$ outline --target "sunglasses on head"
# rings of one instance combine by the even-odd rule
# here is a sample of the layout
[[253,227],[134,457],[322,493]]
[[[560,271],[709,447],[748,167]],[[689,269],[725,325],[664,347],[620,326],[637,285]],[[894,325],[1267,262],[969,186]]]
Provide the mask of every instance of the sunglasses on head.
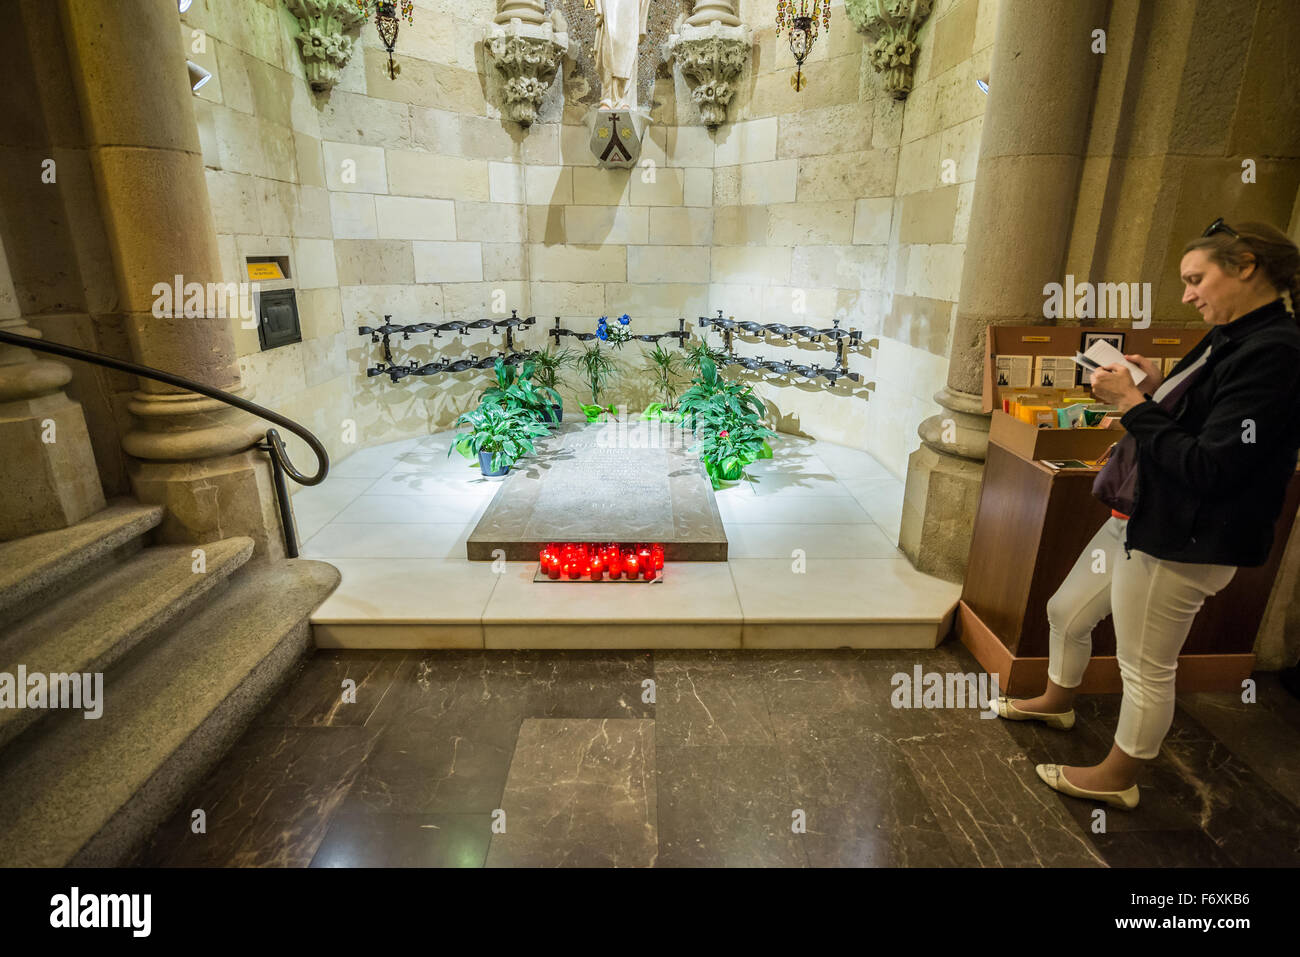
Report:
[[1236,239],[1240,238],[1239,234],[1234,230],[1226,225],[1223,218],[1219,217],[1210,224],[1203,233],[1202,238],[1209,237],[1218,232],[1222,232],[1227,234]]

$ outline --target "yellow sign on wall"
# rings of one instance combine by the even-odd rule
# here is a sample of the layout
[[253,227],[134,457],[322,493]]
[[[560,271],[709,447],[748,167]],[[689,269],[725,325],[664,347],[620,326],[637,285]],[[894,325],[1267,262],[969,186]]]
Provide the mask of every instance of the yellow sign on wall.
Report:
[[249,279],[253,281],[268,280],[279,280],[285,278],[277,262],[251,262],[246,264]]

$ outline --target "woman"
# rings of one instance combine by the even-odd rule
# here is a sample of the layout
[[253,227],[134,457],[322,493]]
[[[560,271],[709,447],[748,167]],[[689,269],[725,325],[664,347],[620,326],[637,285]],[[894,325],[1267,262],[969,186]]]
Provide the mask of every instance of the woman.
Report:
[[1112,613],[1123,694],[1114,745],[1105,760],[1091,767],[1037,765],[1038,775],[1056,791],[1130,809],[1138,804],[1137,774],[1143,762],[1155,758],[1173,720],[1176,660],[1203,600],[1227,586],[1238,568],[1265,565],[1300,445],[1300,328],[1281,297],[1290,294],[1292,312],[1300,305],[1300,251],[1282,232],[1264,223],[1244,223],[1233,229],[1219,219],[1185,248],[1180,267],[1184,296],[1213,328],[1177,365],[1165,383],[1152,361],[1139,355],[1125,356],[1146,374],[1139,388],[1125,367],[1115,363],[1091,374],[1095,396],[1118,407],[1126,434],[1094,483],[1093,494],[1112,507],[1112,515],[1083,550],[1061,587],[1048,602],[1050,649],[1047,691],[1032,699],[997,699],[997,713],[1010,720],[1038,720],[1064,730],[1074,725],[1073,700],[1090,658],[1092,627]]

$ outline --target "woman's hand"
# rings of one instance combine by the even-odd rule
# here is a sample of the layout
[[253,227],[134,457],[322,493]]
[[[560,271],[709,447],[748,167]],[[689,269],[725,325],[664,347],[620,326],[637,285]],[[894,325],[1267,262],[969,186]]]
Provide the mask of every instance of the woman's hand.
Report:
[[1134,406],[1145,401],[1145,396],[1135,386],[1130,372],[1123,364],[1114,363],[1092,372],[1090,381],[1093,394],[1106,403],[1115,405],[1121,414],[1125,413]]
[[1141,391],[1146,393],[1153,394],[1163,382],[1163,377],[1160,371],[1153,361],[1138,354],[1125,355],[1125,359],[1137,366],[1149,377],[1143,380]]

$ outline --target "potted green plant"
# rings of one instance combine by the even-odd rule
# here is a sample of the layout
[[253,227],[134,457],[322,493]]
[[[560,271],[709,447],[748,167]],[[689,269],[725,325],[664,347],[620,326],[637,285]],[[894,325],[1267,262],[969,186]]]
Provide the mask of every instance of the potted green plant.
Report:
[[558,392],[558,386],[562,383],[561,370],[566,367],[573,367],[577,358],[577,353],[567,348],[554,352],[549,348],[532,355],[533,367],[533,379],[539,387],[547,390],[556,398],[551,408],[551,420],[558,423],[562,420],[562,400]]
[[536,384],[532,381],[534,373],[533,360],[526,360],[519,366],[505,363],[503,358],[497,357],[494,367],[496,385],[485,390],[480,399],[480,403],[492,403],[507,409],[521,409],[528,412],[540,421],[550,421],[559,422],[558,418],[553,418],[553,409],[560,399],[554,389]]
[[612,356],[600,349],[598,341],[587,347],[577,356],[576,364],[585,379],[591,394],[591,404],[582,406],[588,421],[593,421],[606,411],[618,411],[612,407],[601,404],[601,395],[617,371]]
[[509,409],[493,402],[485,402],[459,416],[454,425],[469,425],[469,430],[458,434],[448,452],[457,451],[468,457],[478,456],[481,472],[486,477],[504,476],[518,459],[535,451],[532,439],[550,434],[548,428],[526,409]]
[[652,350],[643,350],[647,369],[652,373],[658,392],[664,401],[651,403],[642,414],[642,419],[661,419],[669,421],[677,421],[680,417],[676,410],[675,402],[677,393],[676,384],[684,375],[682,353],[678,351],[665,349],[657,342]]
[[760,422],[750,420],[747,414],[737,415],[732,414],[719,420],[701,424],[696,434],[699,441],[690,449],[699,454],[714,488],[720,488],[724,482],[735,481],[743,477],[745,467],[758,458],[768,458],[773,455],[768,440],[775,438],[777,433]]
[[699,358],[700,372],[689,389],[681,395],[677,407],[684,425],[696,431],[701,423],[720,422],[728,415],[744,416],[750,421],[759,422],[766,418],[767,408],[754,392],[752,386],[743,383],[730,381],[719,375],[714,361],[705,354]]

